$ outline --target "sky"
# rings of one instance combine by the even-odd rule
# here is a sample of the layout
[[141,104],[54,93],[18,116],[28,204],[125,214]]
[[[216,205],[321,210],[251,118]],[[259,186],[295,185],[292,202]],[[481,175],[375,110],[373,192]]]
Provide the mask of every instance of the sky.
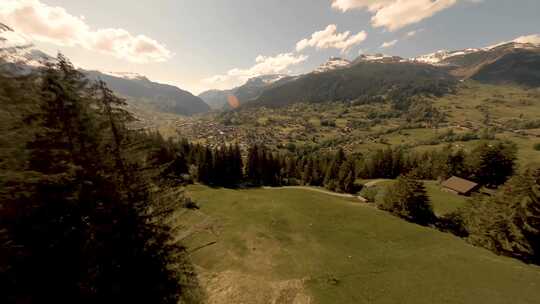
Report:
[[369,54],[380,53],[405,57],[412,57],[444,49],[452,50],[488,46],[526,36],[520,40],[540,42],[540,1],[536,0],[261,0],[98,0],[89,1],[69,0],[0,0],[0,21],[29,38],[40,49],[53,55],[60,51],[71,59],[75,65],[83,68],[108,72],[129,72],[142,74],[154,81],[172,84],[196,94],[208,89],[226,89],[243,84],[248,78],[260,75],[281,73],[292,74],[307,73],[334,56],[353,59],[363,53]]

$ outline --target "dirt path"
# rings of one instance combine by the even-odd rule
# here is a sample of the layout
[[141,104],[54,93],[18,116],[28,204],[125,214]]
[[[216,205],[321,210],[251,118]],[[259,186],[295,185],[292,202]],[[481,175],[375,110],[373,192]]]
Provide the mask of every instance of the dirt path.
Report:
[[389,180],[385,179],[376,179],[378,180],[374,180],[369,182],[365,184],[364,185],[364,186],[369,188],[370,187],[376,186],[379,183],[384,182]]
[[366,199],[361,196],[349,194],[338,193],[329,191],[324,189],[312,187],[304,186],[286,186],[282,187],[262,187],[265,189],[297,189],[310,191],[317,192],[321,193],[338,197],[347,198],[355,198],[361,201],[366,201]]

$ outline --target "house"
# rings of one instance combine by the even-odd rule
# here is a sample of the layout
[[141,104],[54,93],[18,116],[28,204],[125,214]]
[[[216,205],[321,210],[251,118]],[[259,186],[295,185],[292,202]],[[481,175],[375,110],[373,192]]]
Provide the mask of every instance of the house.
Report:
[[467,180],[454,176],[451,177],[451,178],[445,181],[441,185],[444,190],[460,195],[469,196],[473,192],[479,189],[480,185],[471,181]]

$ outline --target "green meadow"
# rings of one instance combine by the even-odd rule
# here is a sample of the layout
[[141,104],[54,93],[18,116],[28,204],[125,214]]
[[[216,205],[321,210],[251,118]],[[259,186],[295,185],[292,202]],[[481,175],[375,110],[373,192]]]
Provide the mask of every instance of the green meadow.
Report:
[[[200,274],[201,283],[205,286],[210,303],[409,303],[413,304],[454,303],[540,303],[540,268],[524,264],[516,260],[496,255],[484,249],[473,247],[455,236],[409,223],[352,198],[342,198],[306,190],[285,188],[240,190],[216,189],[196,185],[188,187],[187,192],[199,204],[200,210],[184,212],[178,215],[178,221],[191,228],[179,232],[179,238],[183,239]],[[449,201],[435,208],[437,212],[448,212],[463,201],[453,202],[434,185],[428,183],[427,188],[431,197]]]

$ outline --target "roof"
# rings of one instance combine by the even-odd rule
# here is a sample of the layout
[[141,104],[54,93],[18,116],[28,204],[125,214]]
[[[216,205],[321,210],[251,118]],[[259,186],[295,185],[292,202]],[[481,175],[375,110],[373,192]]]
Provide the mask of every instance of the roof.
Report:
[[477,187],[478,187],[478,184],[458,177],[453,176],[449,179],[443,182],[442,185],[443,186],[449,189],[456,191],[460,193],[467,193],[473,190]]

